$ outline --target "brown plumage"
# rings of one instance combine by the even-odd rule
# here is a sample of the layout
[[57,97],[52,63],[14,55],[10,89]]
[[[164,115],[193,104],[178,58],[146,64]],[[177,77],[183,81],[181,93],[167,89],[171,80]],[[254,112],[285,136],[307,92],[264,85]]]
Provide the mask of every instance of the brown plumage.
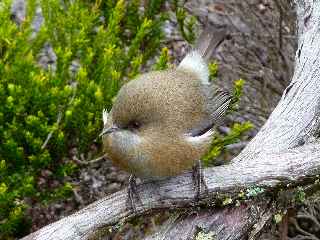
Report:
[[146,73],[124,85],[119,92],[112,109],[108,115],[104,111],[104,129],[102,133],[105,150],[114,163],[121,168],[141,178],[155,178],[176,175],[192,168],[196,161],[208,151],[211,142],[212,132],[212,127],[217,124],[227,108],[230,98],[227,93],[214,89],[208,80],[208,72],[206,61],[212,53],[212,48],[219,46],[226,33],[218,30],[219,35],[215,36],[210,27],[200,36],[196,50],[190,52],[176,69]]

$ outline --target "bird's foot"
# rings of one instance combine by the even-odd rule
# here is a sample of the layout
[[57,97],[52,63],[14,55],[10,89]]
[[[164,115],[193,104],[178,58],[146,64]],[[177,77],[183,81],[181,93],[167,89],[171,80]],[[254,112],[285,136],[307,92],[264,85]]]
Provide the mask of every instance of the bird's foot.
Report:
[[134,175],[130,175],[129,179],[128,192],[128,196],[129,206],[131,210],[135,213],[136,211],[136,202],[141,202],[139,195],[137,191],[136,177]]
[[200,196],[203,192],[206,194],[208,194],[208,188],[205,181],[203,173],[202,165],[201,160],[198,160],[194,166],[193,168],[192,175],[196,193],[195,194],[195,200],[198,201],[200,200]]

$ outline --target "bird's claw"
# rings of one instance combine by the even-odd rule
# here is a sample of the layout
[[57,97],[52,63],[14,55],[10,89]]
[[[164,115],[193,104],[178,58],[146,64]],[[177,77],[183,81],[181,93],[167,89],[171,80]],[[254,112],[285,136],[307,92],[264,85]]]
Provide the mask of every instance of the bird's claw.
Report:
[[131,210],[135,213],[137,211],[136,208],[136,202],[141,202],[139,195],[137,191],[136,177],[134,175],[130,175],[129,179],[128,192],[128,196],[129,206]]
[[206,194],[208,194],[208,188],[205,181],[202,167],[201,160],[197,160],[197,161],[193,168],[192,175],[196,193],[195,194],[195,200],[198,201],[200,200],[200,196],[203,192]]

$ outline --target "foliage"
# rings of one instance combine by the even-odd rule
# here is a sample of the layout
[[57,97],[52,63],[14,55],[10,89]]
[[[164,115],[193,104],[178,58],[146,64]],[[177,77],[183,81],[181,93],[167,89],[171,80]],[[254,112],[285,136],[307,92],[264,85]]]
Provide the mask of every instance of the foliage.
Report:
[[246,122],[242,123],[234,123],[231,127],[229,132],[225,135],[224,135],[217,133],[215,135],[212,142],[210,151],[205,155],[202,159],[206,165],[209,165],[214,164],[214,160],[224,152],[226,148],[226,146],[240,141],[241,137],[245,136],[248,130],[252,129],[253,126],[251,122]]
[[243,79],[239,79],[234,82],[234,84],[233,97],[229,107],[229,111],[233,112],[238,110],[238,104],[242,95],[243,91],[243,87],[245,82]]
[[[0,5],[0,170],[0,238],[4,239],[21,236],[27,233],[26,214],[29,201],[46,203],[69,196],[73,186],[67,182],[63,183],[64,177],[71,175],[77,169],[77,165],[69,160],[69,149],[76,148],[79,155],[88,152],[101,128],[101,110],[106,107],[111,108],[112,100],[123,83],[137,74],[144,63],[156,54],[163,36],[162,25],[167,16],[159,11],[164,1],[149,0],[144,10],[140,8],[140,0],[126,1],[122,0],[92,1],[28,0],[27,15],[23,23],[18,26],[11,20],[10,11],[11,1],[5,0]],[[44,45],[51,45],[56,56],[56,63],[51,63],[46,70],[37,63]],[[32,24],[38,1],[41,6],[44,22],[38,33],[34,33]],[[52,173],[47,181],[59,181],[60,185],[52,189],[49,184],[41,185],[39,179],[45,170]],[[163,50],[159,63],[159,70],[166,65],[166,50]],[[79,62],[79,70],[72,72],[70,67],[74,61]]]
[[209,63],[208,68],[209,68],[209,72],[210,76],[209,74],[210,81],[212,81],[217,77],[218,73],[218,64],[216,61],[214,62]]
[[173,9],[175,13],[177,22],[178,23],[178,27],[183,38],[191,44],[195,42],[196,37],[194,29],[195,27],[196,22],[196,18],[193,16],[188,14],[182,3],[180,3],[184,1],[174,0],[173,1]]
[[168,48],[164,47],[162,50],[160,57],[159,56],[158,60],[154,66],[154,70],[163,70],[168,68],[169,66],[170,59],[169,52]]

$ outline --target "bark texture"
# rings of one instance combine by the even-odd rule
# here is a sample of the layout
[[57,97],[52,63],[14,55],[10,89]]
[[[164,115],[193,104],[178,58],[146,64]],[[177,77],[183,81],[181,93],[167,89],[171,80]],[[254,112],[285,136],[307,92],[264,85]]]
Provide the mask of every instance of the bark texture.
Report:
[[[90,205],[78,212],[49,225],[23,239],[89,239],[100,229],[107,226],[111,226],[135,216],[162,209],[182,209],[189,207],[196,214],[181,214],[158,233],[148,239],[178,239],[192,239],[201,231],[212,233],[218,239],[255,239],[263,227],[272,217],[278,206],[275,200],[284,192],[295,191],[297,186],[303,186],[307,189],[315,190],[318,185],[317,176],[320,172],[320,144],[317,139],[319,133],[320,91],[320,1],[302,0],[296,0],[296,9],[298,20],[298,49],[296,54],[294,75],[290,84],[285,90],[279,103],[257,135],[237,157],[228,165],[205,169],[204,174],[208,187],[208,195],[202,194],[200,202],[195,202],[191,174],[187,174],[154,183],[147,183],[137,186],[141,202],[137,207],[137,213],[133,214],[127,207],[127,196],[126,191],[120,191]],[[232,202],[239,200],[240,206],[232,206],[222,209],[215,209],[215,207],[231,203],[230,198]],[[197,210],[195,206],[205,205],[207,209]],[[287,198],[283,207],[291,201]],[[252,201],[247,200],[257,196]]]

